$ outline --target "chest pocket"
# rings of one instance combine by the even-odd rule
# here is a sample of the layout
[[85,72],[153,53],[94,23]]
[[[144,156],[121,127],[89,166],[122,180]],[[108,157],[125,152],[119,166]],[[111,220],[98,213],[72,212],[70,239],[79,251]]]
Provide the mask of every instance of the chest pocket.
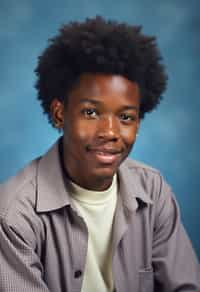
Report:
[[153,292],[154,290],[154,281],[153,270],[151,269],[147,269],[149,270],[140,270],[139,273],[139,292]]

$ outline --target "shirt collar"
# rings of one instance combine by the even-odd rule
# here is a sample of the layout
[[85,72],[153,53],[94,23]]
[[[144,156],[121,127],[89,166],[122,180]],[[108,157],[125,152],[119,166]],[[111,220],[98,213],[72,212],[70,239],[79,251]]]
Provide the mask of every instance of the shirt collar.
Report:
[[[36,208],[37,212],[43,212],[52,211],[63,207],[71,204],[71,200],[70,195],[68,192],[68,182],[64,176],[64,175],[60,161],[58,145],[60,144],[58,140],[43,157],[39,160],[36,181],[37,179],[37,199]],[[130,167],[126,160],[119,168],[119,178],[120,188],[119,190],[122,197],[122,201],[125,206],[131,211],[136,210],[138,206],[142,202],[146,204],[152,204],[153,202],[146,193],[140,182],[140,178]]]
[[139,207],[145,204],[153,204],[153,201],[152,201],[147,193],[143,184],[141,181],[141,177],[140,173],[136,171],[138,167],[133,160],[126,159],[121,165],[118,172],[119,174],[119,187],[120,193],[122,197],[122,201],[128,210],[133,211],[134,211]]
[[64,178],[62,167],[60,162],[59,151],[59,140],[50,149],[40,160],[38,165],[37,180],[37,204],[36,209],[38,212],[42,212],[55,210],[61,208],[70,204],[70,197],[67,190],[67,182]]

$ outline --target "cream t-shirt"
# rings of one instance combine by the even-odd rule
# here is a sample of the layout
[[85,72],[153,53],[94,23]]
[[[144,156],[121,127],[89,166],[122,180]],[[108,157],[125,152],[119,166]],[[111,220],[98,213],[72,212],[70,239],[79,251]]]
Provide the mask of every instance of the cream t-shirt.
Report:
[[85,189],[71,182],[71,193],[73,202],[78,212],[84,220],[88,229],[89,237],[87,255],[86,264],[83,279],[83,283],[81,292],[112,292],[114,288],[113,286],[112,265],[112,230],[114,214],[116,208],[117,196],[117,178],[115,174],[111,187],[104,191],[98,192]]

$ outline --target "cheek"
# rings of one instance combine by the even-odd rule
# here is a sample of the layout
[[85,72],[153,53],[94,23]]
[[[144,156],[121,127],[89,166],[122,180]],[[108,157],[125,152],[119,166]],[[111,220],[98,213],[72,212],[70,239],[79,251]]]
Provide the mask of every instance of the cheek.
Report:
[[82,141],[86,141],[88,140],[90,136],[89,137],[89,132],[84,127],[80,127],[82,128],[79,128],[77,132],[75,133],[77,133],[76,138],[77,136],[77,140]]
[[122,132],[121,130],[121,135],[123,139],[125,144],[128,146],[132,146],[132,144],[134,144],[136,137],[136,130],[135,128],[129,129],[131,128],[125,129],[127,128],[123,128]]
[[68,137],[75,142],[86,142],[90,141],[95,134],[95,128],[93,124],[93,126],[87,123],[84,123],[84,121],[79,121],[75,123],[73,121],[67,128]]

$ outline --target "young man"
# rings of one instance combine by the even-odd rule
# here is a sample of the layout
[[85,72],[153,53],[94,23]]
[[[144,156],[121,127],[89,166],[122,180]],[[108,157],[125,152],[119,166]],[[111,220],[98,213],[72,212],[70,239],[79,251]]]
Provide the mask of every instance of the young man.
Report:
[[180,221],[179,208],[170,188],[157,170],[138,162],[126,159],[135,142],[140,123],[145,114],[156,107],[166,86],[166,76],[159,52],[154,38],[143,35],[139,27],[104,20],[101,16],[81,23],[74,22],[64,26],[40,57],[36,71],[38,96],[44,110],[53,126],[63,133],[62,137],[44,156],[33,161],[15,177],[0,187],[0,291],[76,292],[133,292],[146,291],[151,292],[200,291],[200,272],[198,263],[190,242]]

